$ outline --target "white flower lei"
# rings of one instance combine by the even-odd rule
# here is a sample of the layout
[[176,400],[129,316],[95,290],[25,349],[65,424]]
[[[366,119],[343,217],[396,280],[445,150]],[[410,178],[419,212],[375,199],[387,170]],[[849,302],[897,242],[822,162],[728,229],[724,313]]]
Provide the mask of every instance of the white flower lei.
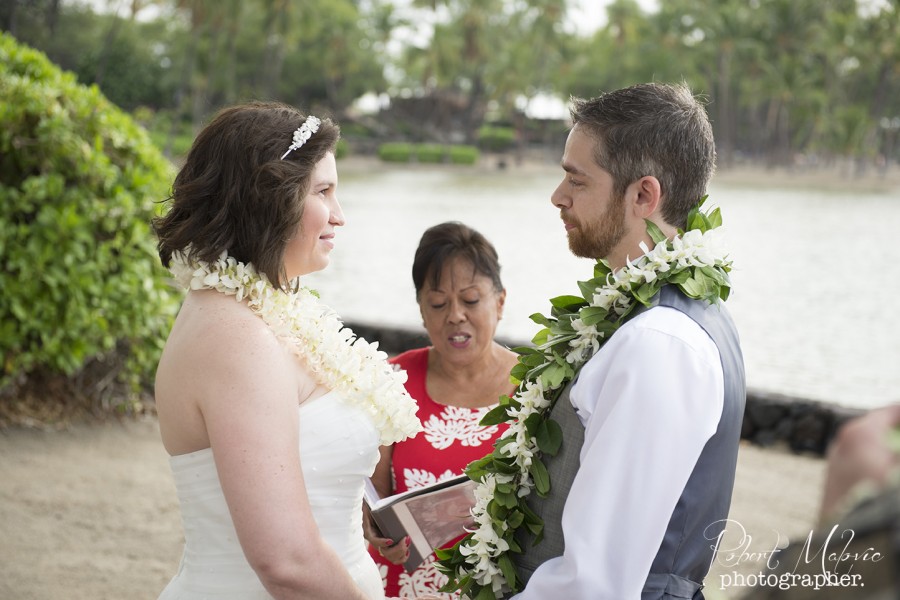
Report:
[[416,416],[417,405],[405,390],[406,372],[393,370],[386,361],[387,355],[377,349],[377,345],[355,336],[350,328],[345,328],[336,313],[318,300],[314,293],[305,288],[289,293],[275,288],[264,274],[258,272],[252,264],[239,262],[224,251],[214,263],[198,262],[189,264],[182,253],[173,253],[170,269],[179,285],[188,289],[213,289],[246,303],[308,366],[321,385],[340,392],[345,399],[361,407],[369,414],[380,433],[380,443],[385,445],[400,441],[421,431],[421,424]]
[[476,525],[452,550],[437,550],[437,568],[450,578],[443,591],[460,590],[464,597],[491,600],[518,587],[516,571],[509,552],[522,553],[514,533],[523,526],[540,541],[544,522],[526,505],[525,499],[534,489],[542,497],[550,491],[549,475],[541,459],[542,454],[555,455],[563,439],[559,425],[549,418],[550,410],[564,388],[640,303],[648,306],[663,284],[677,285],[687,296],[713,302],[727,299],[730,289],[728,274],[732,267],[720,235],[721,215],[718,208],[708,215],[700,212],[705,196],[689,215],[687,230],[669,240],[654,223],[647,221],[647,230],[655,245],[651,251],[642,241],[643,255],[614,273],[603,259],[596,263],[593,280],[579,283],[582,296],[563,296],[552,299],[551,318],[536,313],[530,318],[545,327],[533,339],[535,346],[514,349],[521,355],[510,376],[519,385],[513,397],[502,397],[500,405],[482,418],[481,425],[509,422],[509,427],[496,443],[493,453],[467,466],[466,473],[478,483],[475,490],[476,503],[471,512]]

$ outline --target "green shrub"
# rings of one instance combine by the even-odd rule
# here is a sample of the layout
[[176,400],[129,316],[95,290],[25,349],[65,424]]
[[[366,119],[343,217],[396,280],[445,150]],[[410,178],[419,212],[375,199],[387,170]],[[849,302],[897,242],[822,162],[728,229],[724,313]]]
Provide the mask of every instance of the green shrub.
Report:
[[449,147],[449,153],[450,161],[454,164],[458,164],[471,165],[476,163],[479,157],[479,150],[473,146],[465,145],[453,145]]
[[[79,86],[71,73],[64,73],[41,53],[18,44],[11,36],[0,33],[0,264],[0,392],[26,386],[31,378],[84,375],[86,369],[105,382],[117,381],[133,392],[149,381],[180,296],[170,288],[168,275],[159,263],[149,222],[172,181],[173,169],[134,120],[107,101],[96,87]],[[106,372],[98,374],[98,365],[106,365]]]
[[414,149],[417,160],[421,163],[442,163],[446,154],[444,146],[433,144],[417,144]]
[[375,132],[368,127],[358,122],[348,121],[342,121],[340,124],[341,134],[342,138],[357,139],[371,139],[375,137]]
[[335,149],[335,158],[339,159],[343,158],[349,154],[349,149],[348,142],[342,138],[338,140],[337,145]]
[[165,153],[169,158],[178,163],[185,157],[194,141],[195,135],[192,123],[188,121],[178,121],[173,129],[173,115],[167,111],[153,111],[145,107],[140,107],[132,112],[132,118],[147,130],[153,143]]
[[405,143],[384,143],[379,146],[378,151],[378,155],[380,159],[389,162],[409,162],[413,154],[413,149],[411,144]]
[[479,152],[476,147],[465,145],[452,145],[448,146],[433,144],[385,143],[378,147],[378,155],[382,160],[390,162],[410,162],[414,156],[419,163],[433,164],[444,163],[447,159],[454,164],[473,164],[479,159]]
[[180,160],[187,155],[194,140],[194,133],[182,132],[178,133],[169,141],[170,135],[169,131],[164,131],[157,129],[153,129],[148,131],[151,140],[159,149],[165,149],[167,145],[170,145],[171,158],[175,160]]
[[488,151],[500,152],[505,151],[511,148],[515,142],[516,138],[515,129],[508,127],[484,125],[478,130],[478,142],[481,147]]

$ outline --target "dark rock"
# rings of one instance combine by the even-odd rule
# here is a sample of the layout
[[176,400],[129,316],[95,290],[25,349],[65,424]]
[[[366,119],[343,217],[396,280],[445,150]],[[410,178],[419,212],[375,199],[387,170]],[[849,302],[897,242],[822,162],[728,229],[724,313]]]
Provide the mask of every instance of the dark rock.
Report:
[[773,433],[778,440],[786,440],[790,438],[795,428],[795,420],[789,416],[785,416],[776,423],[771,429]]
[[753,442],[761,446],[765,447],[774,445],[779,439],[773,430],[761,430],[756,433],[752,439]]
[[768,429],[773,427],[788,414],[788,410],[784,404],[777,403],[767,398],[752,397],[748,393],[747,404],[745,410],[745,419],[749,419],[757,429]]
[[820,410],[816,412],[808,412],[800,416],[795,420],[793,430],[790,435],[789,446],[796,452],[810,451],[820,455],[824,452],[827,441],[827,434],[832,418]]

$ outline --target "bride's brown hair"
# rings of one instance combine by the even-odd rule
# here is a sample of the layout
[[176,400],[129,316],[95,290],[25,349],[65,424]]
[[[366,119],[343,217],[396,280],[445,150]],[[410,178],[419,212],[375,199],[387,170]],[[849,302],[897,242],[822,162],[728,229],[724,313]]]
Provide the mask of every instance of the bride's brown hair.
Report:
[[284,253],[287,242],[295,233],[300,222],[314,167],[329,152],[334,152],[340,134],[338,125],[323,117],[319,128],[302,147],[280,158],[291,144],[294,131],[305,122],[307,115],[286,104],[270,102],[252,102],[221,110],[197,136],[167,198],[172,207],[166,214],[153,220],[160,258],[165,266],[169,265],[173,252],[186,251],[190,261],[214,262],[224,250],[238,261],[251,263],[277,287],[284,287],[288,284],[284,266]]

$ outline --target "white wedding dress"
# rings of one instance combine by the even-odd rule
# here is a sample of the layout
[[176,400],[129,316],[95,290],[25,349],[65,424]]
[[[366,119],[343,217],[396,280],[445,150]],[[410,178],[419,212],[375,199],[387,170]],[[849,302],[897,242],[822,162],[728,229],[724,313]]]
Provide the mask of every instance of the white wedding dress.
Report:
[[[375,564],[367,553],[362,530],[362,497],[365,478],[371,475],[378,460],[379,436],[370,418],[359,408],[344,402],[336,392],[330,392],[299,407],[301,465],[313,515],[323,538],[336,552],[359,587],[372,599],[384,599],[382,580]],[[160,596],[160,600],[250,600],[271,598],[244,557],[219,483],[211,449],[206,449],[170,458],[180,504],[185,538],[184,554],[178,572]]]

